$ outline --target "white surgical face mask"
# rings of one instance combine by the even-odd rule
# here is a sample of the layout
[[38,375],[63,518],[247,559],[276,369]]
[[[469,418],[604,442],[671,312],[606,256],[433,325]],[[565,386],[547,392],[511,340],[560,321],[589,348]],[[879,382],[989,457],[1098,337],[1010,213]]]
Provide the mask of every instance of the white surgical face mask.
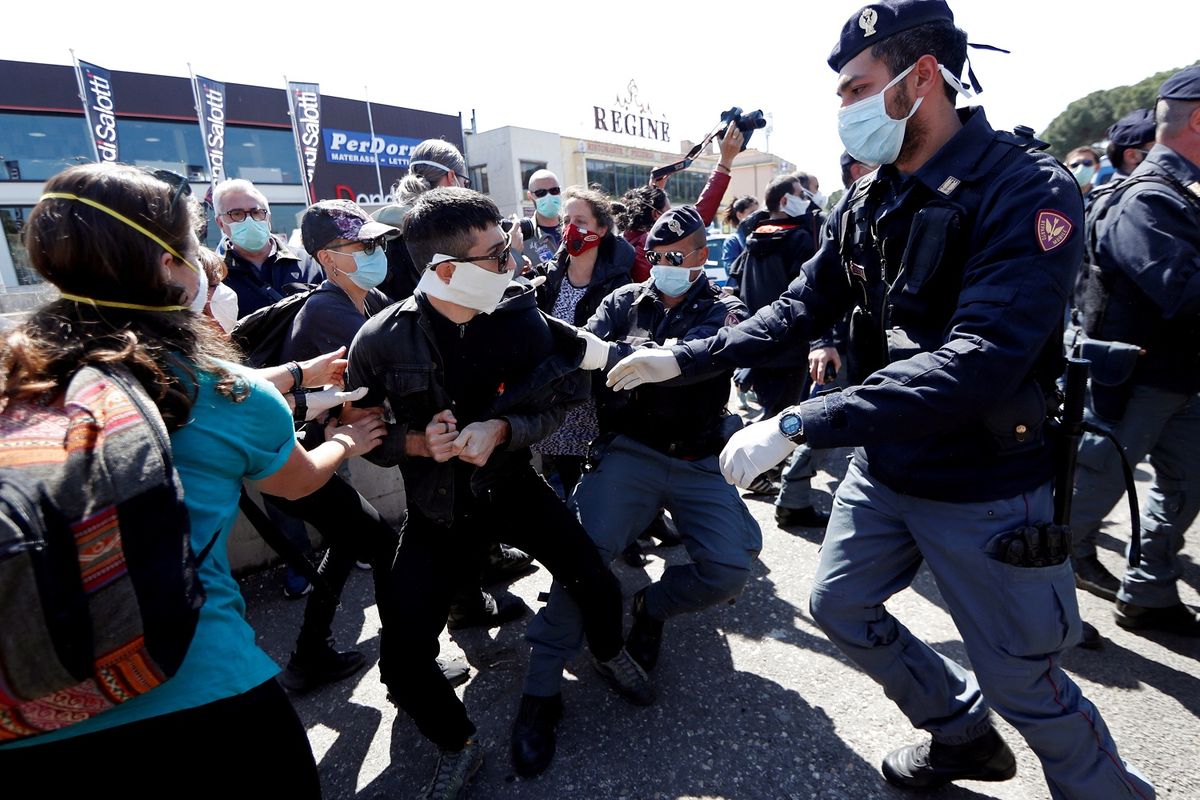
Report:
[[209,309],[213,317],[227,334],[232,330],[238,319],[238,298],[236,292],[222,283],[216,286],[209,304]]
[[812,202],[820,209],[824,209],[828,201],[827,195],[819,191],[812,194]]
[[799,197],[796,195],[790,194],[785,197],[781,209],[791,217],[799,217],[803,215],[809,207],[810,203],[808,199]]
[[468,262],[454,261],[452,257],[437,254],[432,263],[451,262],[456,267],[448,283],[442,280],[433,268],[425,270],[415,290],[430,296],[484,313],[492,313],[499,304],[512,277],[513,272],[495,273]]
[[197,293],[192,299],[189,307],[191,311],[198,314],[202,313],[205,307],[208,303],[208,279],[206,271],[202,269],[197,270],[198,282]]

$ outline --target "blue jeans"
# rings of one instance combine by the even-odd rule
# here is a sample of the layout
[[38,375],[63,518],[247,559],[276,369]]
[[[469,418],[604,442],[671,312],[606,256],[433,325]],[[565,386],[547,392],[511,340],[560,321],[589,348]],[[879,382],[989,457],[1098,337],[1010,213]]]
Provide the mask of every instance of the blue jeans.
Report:
[[[954,744],[973,740],[989,728],[989,706],[1015,727],[1039,757],[1053,798],[1153,798],[1153,786],[1119,759],[1115,744],[1097,709],[1060,667],[1060,652],[1079,640],[1081,628],[1070,561],[1046,568],[1019,568],[988,557],[986,547],[993,538],[1024,524],[1049,521],[1053,508],[1049,484],[1016,497],[979,503],[947,503],[898,494],[877,483],[853,460],[835,498],[810,597],[811,614],[832,642],[878,683],[915,726],[930,732],[937,741]],[[910,585],[923,561],[929,565],[964,644],[975,673],[938,653],[892,617],[883,603]]]
[[[1155,475],[1140,515],[1142,543],[1140,564],[1127,569],[1118,597],[1123,602],[1149,607],[1166,607],[1180,602],[1176,583],[1183,571],[1179,558],[1185,533],[1200,511],[1200,396],[1183,394],[1147,386],[1135,386],[1122,420],[1109,428],[1124,447],[1127,459],[1134,466],[1149,454]],[[1096,554],[1096,540],[1101,523],[1126,491],[1116,450],[1110,441],[1089,432],[1080,444],[1072,512],[1072,527],[1076,540],[1073,555],[1080,557]],[[1089,413],[1090,421],[1098,421]]]
[[[692,563],[668,567],[659,581],[648,587],[645,598],[648,614],[661,621],[681,613],[697,611],[738,595],[749,577],[751,566],[762,546],[761,531],[734,487],[726,483],[719,470],[716,455],[692,462],[668,456],[623,435],[612,440],[596,469],[583,475],[570,502],[605,564],[609,564],[665,508],[671,513]],[[526,634],[532,649],[524,693],[546,697],[558,693],[563,667],[582,649],[583,621],[577,604],[555,580],[547,604],[530,623]]]

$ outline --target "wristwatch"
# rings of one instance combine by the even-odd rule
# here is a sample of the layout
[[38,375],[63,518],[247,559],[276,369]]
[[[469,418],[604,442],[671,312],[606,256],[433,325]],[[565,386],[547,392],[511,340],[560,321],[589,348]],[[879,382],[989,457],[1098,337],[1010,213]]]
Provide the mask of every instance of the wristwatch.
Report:
[[793,410],[789,409],[780,416],[778,425],[781,433],[788,439],[795,444],[799,444],[805,441],[803,426],[803,422],[801,416]]

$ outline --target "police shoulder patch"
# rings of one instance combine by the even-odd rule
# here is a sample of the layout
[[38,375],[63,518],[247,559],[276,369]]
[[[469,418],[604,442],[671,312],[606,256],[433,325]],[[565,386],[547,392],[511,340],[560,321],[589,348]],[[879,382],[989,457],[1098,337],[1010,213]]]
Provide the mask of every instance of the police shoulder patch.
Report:
[[1063,244],[1071,235],[1073,228],[1073,224],[1070,219],[1060,212],[1051,210],[1040,210],[1036,218],[1036,232],[1039,245],[1044,253],[1052,250]]

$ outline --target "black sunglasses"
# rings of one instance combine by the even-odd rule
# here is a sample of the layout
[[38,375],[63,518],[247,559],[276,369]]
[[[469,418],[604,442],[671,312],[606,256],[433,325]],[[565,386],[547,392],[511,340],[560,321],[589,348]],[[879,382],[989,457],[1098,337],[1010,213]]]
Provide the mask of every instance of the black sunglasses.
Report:
[[[383,246],[383,241],[380,237],[375,239],[356,242],[362,245],[362,253],[369,256],[373,254],[376,249]],[[331,251],[348,254],[353,254],[339,248],[351,246],[352,243],[337,246],[339,247],[330,247],[324,248]]]
[[174,191],[171,202],[172,207],[178,202],[181,196],[190,196],[192,192],[190,183],[186,177],[170,170],[164,169],[147,170],[152,176],[169,185]]
[[506,232],[504,236],[504,247],[498,254],[470,257],[448,257],[437,262],[432,262],[426,266],[431,269],[446,261],[461,262],[485,262],[494,260],[497,264],[496,273],[503,274],[508,272],[512,246],[511,236]]
[[470,189],[472,187],[472,183],[471,179],[467,176],[463,175],[459,173],[454,173],[462,183],[462,188]]
[[653,250],[649,250],[643,251],[648,262],[653,266],[658,266],[661,260],[665,260],[669,265],[678,267],[682,265],[688,256],[704,248],[698,248],[686,254],[678,251],[672,251],[663,253]]
[[1095,162],[1091,159],[1079,159],[1074,161],[1073,161],[1068,165],[1071,169],[1079,166],[1093,166]]
[[531,194],[536,198],[541,198],[548,194],[556,196],[560,194],[561,190],[560,187],[555,187],[531,190]]

